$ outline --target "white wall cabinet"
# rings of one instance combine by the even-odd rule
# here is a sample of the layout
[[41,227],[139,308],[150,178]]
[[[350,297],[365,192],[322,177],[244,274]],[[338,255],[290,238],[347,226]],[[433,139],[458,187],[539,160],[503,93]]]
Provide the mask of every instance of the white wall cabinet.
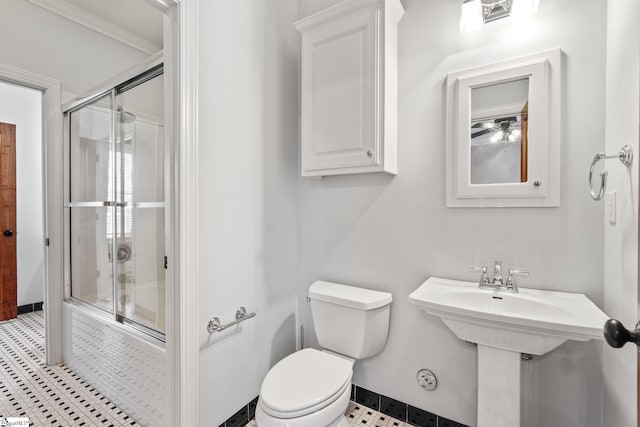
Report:
[[400,0],[348,0],[294,23],[296,28],[302,34],[301,95],[301,176],[316,176],[376,172],[397,173],[397,25],[404,12]]

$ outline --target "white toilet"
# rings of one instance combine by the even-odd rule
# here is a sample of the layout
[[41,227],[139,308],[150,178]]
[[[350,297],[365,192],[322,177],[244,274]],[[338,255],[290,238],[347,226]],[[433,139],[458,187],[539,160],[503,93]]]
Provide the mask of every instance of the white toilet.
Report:
[[256,412],[257,427],[345,427],[349,424],[344,415],[350,399],[352,371],[355,360],[370,357],[380,352],[385,345],[388,335],[390,306],[392,294],[321,281],[312,284],[308,293],[318,342],[325,350],[304,349],[290,355],[274,365],[263,380]]

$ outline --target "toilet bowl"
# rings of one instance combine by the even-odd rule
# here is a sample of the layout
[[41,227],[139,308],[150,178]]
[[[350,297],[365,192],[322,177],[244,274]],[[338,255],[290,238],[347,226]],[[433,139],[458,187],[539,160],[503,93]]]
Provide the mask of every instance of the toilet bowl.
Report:
[[259,427],[348,427],[344,414],[347,408],[351,392],[351,381],[355,360],[375,355],[381,351],[387,341],[391,294],[382,292],[327,282],[316,282],[309,288],[309,296],[318,342],[325,350],[303,349],[286,357],[271,368],[263,381],[256,410],[256,420]]
[[338,426],[348,405],[351,389],[351,384],[353,360],[346,359],[328,352],[311,349],[304,349],[293,354],[280,361],[272,368],[264,379],[256,411],[256,421],[260,427],[301,427]]

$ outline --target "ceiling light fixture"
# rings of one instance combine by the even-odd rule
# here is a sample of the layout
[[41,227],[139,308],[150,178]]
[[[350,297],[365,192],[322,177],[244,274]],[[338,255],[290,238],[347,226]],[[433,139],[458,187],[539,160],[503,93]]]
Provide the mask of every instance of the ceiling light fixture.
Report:
[[539,0],[464,0],[461,7],[460,29],[462,33],[474,31],[482,27],[483,24],[510,16],[519,17],[528,15],[534,13],[538,9]]

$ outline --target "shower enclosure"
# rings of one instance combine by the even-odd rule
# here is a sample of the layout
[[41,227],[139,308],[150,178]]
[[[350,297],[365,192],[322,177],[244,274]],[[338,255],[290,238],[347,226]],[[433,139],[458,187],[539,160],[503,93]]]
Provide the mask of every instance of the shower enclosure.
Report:
[[97,311],[164,341],[165,325],[165,151],[163,117],[163,68],[161,64],[140,75],[73,106],[65,112],[65,270],[65,299]]

